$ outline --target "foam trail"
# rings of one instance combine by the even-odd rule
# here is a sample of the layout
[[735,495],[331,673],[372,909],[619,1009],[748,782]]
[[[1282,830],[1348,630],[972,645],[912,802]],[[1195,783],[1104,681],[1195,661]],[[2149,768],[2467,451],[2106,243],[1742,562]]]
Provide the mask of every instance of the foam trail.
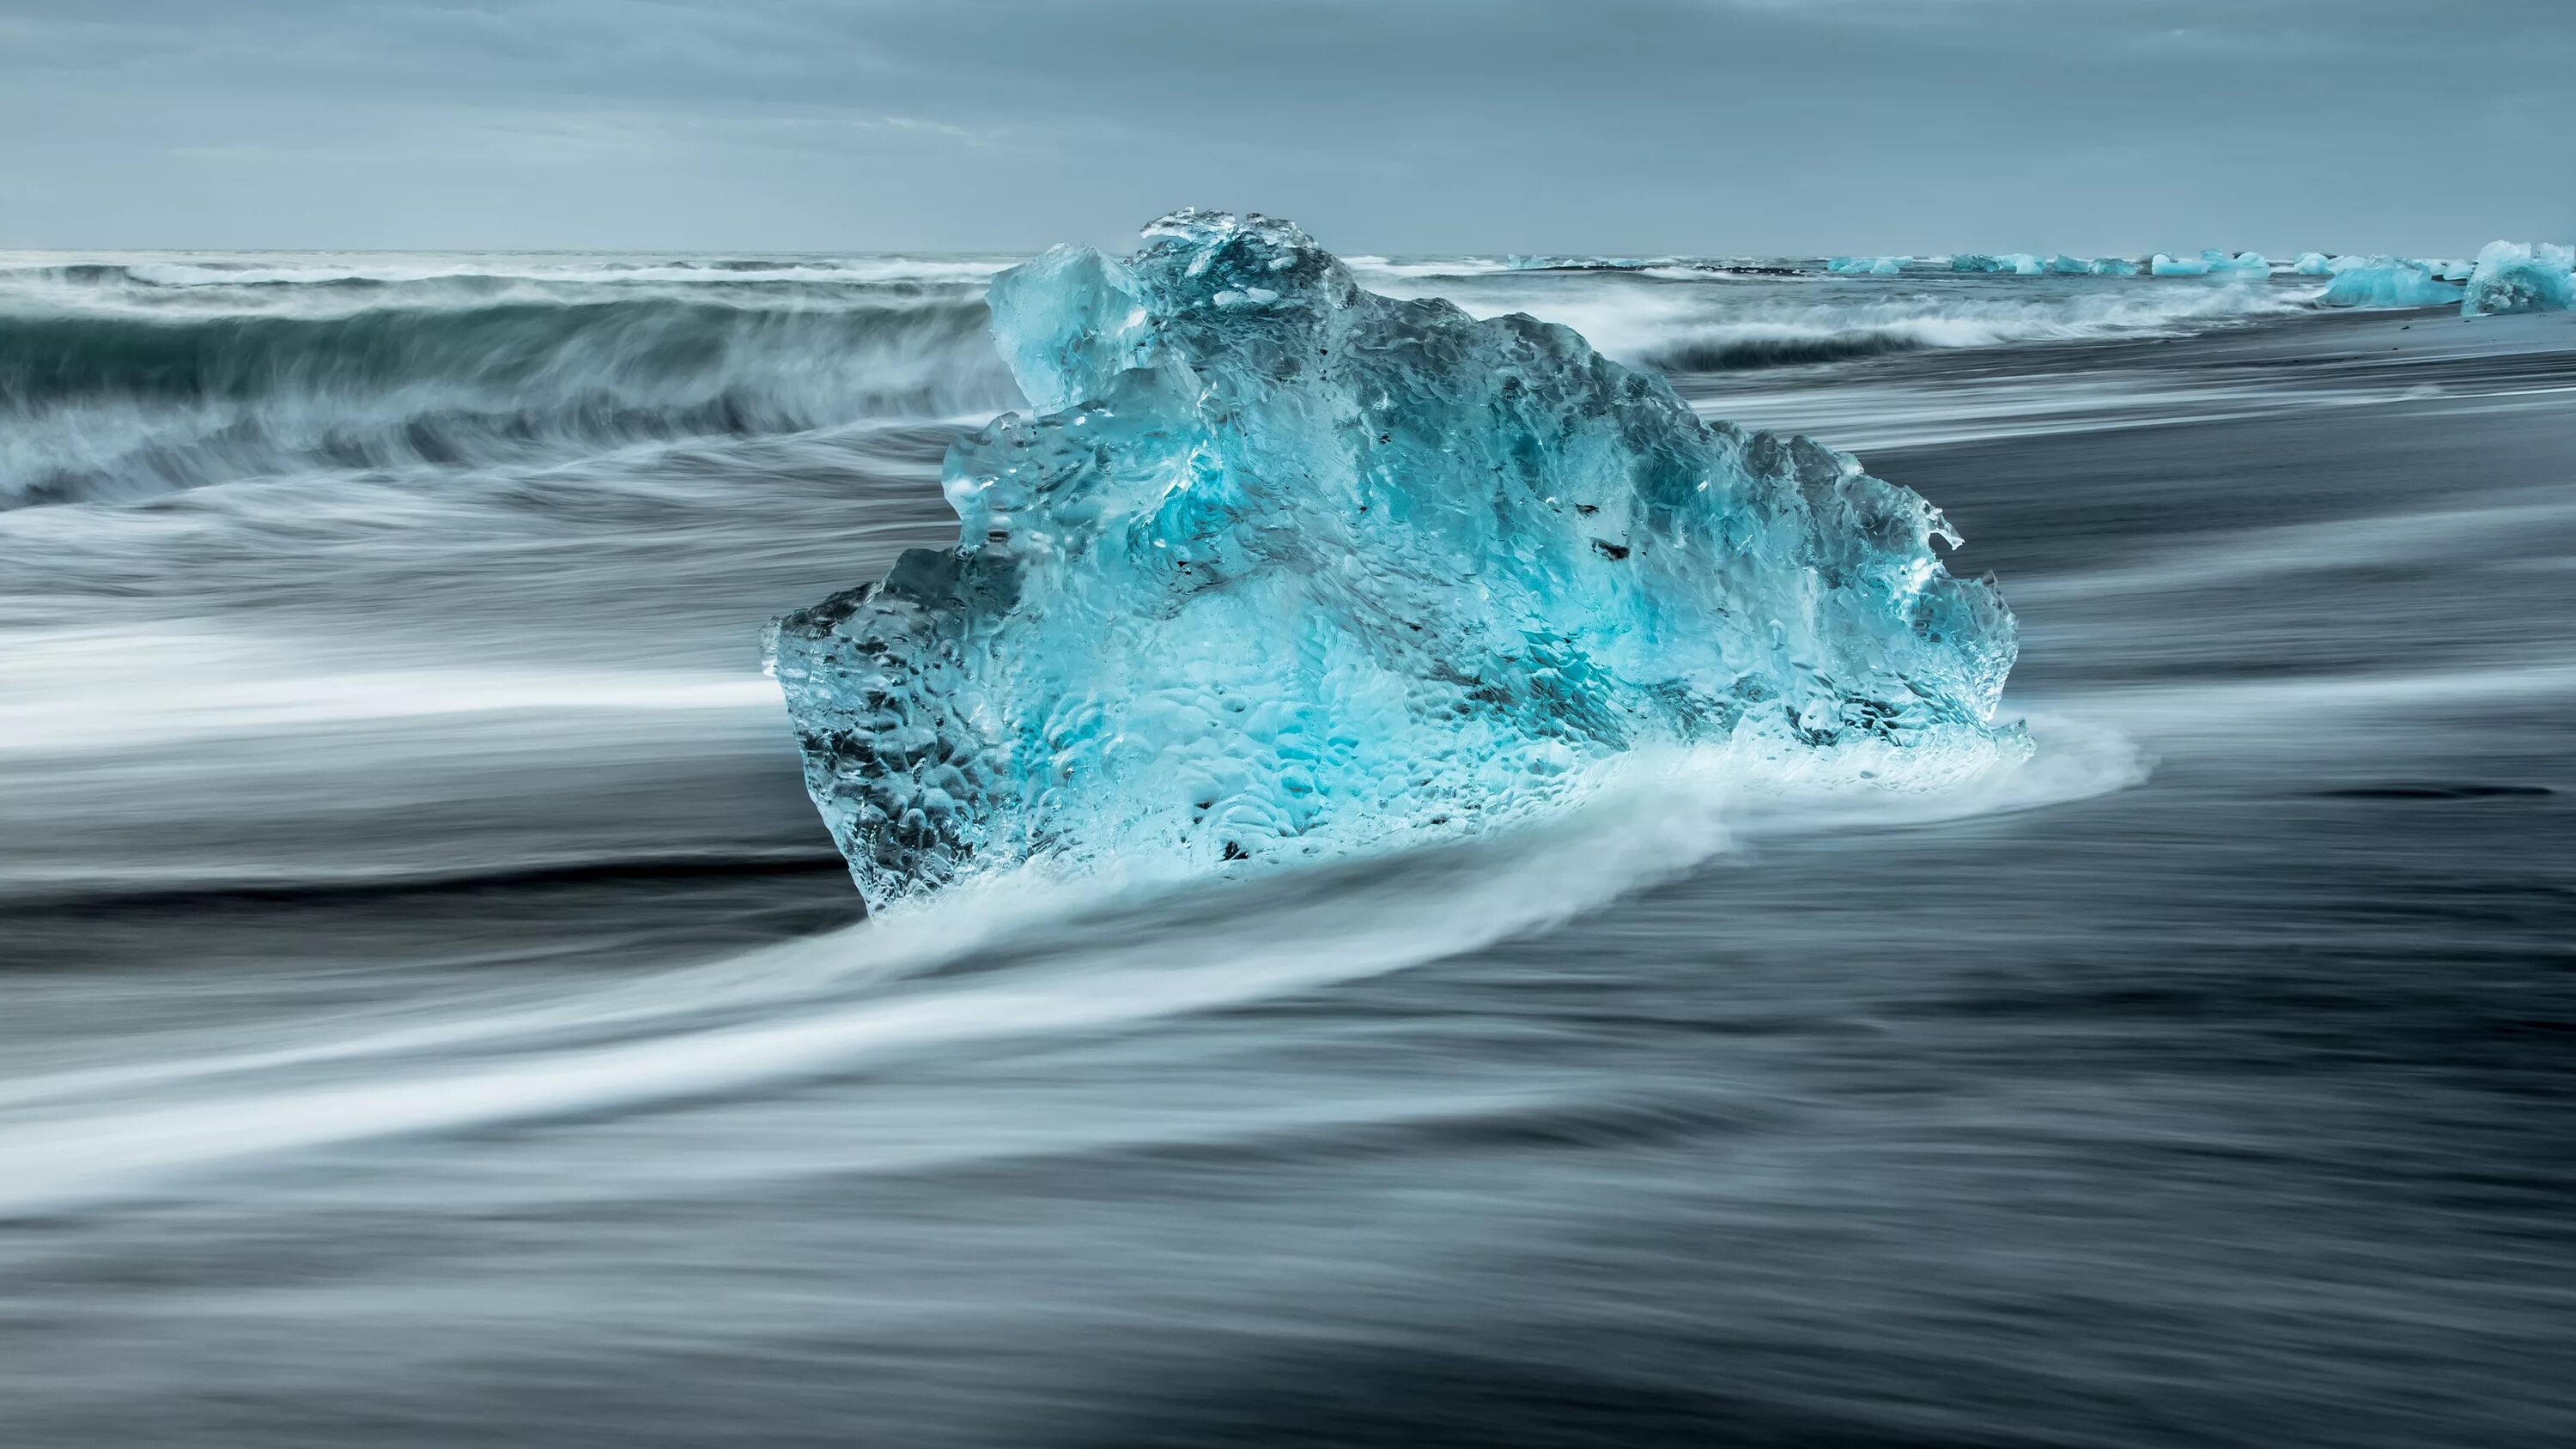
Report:
[[[203,1062],[60,1074],[17,1083],[0,1102],[0,1213],[21,1215],[173,1188],[195,1175],[322,1147],[642,1109],[959,1048],[1110,1031],[1401,969],[1554,924],[1689,870],[1729,846],[1737,820],[1764,835],[1878,819],[1927,819],[2036,805],[2122,786],[2138,778],[2138,758],[2113,736],[2046,720],[2039,764],[1998,766],[1946,790],[1909,795],[1864,783],[1856,770],[1811,769],[1748,791],[1740,761],[1721,752],[1623,763],[1582,806],[1524,829],[1458,845],[1235,883],[1179,889],[1019,878],[952,894],[828,935],[592,995],[338,1043],[234,1053]],[[703,1024],[746,1004],[768,1007],[743,1020]],[[155,1091],[186,1081],[184,1103]]]
[[1445,295],[1480,319],[1518,311],[1573,327],[1602,352],[1621,361],[1676,372],[1715,371],[1835,360],[1902,352],[2135,336],[2168,336],[2302,310],[2297,297],[2260,288],[2104,288],[2060,296],[1971,294],[1930,290],[1890,293],[1882,280],[1855,297],[1735,292],[1719,284],[1603,287],[1578,291],[1531,287],[1524,278],[1454,280],[1448,283],[1371,277],[1372,286],[1396,296]]
[[132,498],[250,477],[336,468],[423,469],[552,463],[652,439],[788,434],[870,420],[932,419],[1009,407],[1018,397],[984,337],[985,307],[972,293],[924,298],[845,288],[819,296],[646,295],[600,289],[575,297],[373,298],[362,309],[332,313],[165,308],[143,313],[112,307],[30,311],[0,289],[0,505]]

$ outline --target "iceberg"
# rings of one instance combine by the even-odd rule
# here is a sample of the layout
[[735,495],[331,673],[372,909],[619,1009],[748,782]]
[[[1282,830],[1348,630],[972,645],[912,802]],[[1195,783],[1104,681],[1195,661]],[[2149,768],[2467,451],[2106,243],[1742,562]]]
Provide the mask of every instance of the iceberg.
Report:
[[2306,252],[2296,260],[2293,269],[2296,275],[2312,277],[2333,276],[2333,261],[2325,254],[2317,252]]
[[1833,257],[1828,262],[1827,271],[1842,274],[1895,275],[1903,272],[1907,257]]
[[1003,416],[952,446],[942,471],[958,542],[904,553],[883,580],[778,619],[768,641],[814,800],[872,906],[1014,866],[1230,872],[1482,832],[1573,800],[1635,753],[1722,745],[1724,761],[1869,761],[1878,778],[1928,785],[2028,752],[2027,733],[1994,717],[2016,650],[2015,622],[1991,580],[1953,577],[1932,545],[1958,539],[1935,507],[1819,443],[1702,420],[1660,379],[1607,362],[1570,329],[1516,314],[1477,321],[1446,300],[1379,297],[1289,222],[1191,209],[1155,221],[1129,259],[1063,246],[995,278],[989,297],[996,339],[1036,411]]
[[2046,270],[2053,275],[2091,275],[2095,271],[2091,261],[2059,253],[2047,261]]
[[2497,241],[2482,249],[2468,279],[2462,305],[2462,316],[2576,309],[2576,248],[2546,243],[2522,244]]
[[2335,271],[2329,284],[2317,301],[2329,306],[2375,308],[2408,308],[2447,305],[2462,300],[2463,288],[2438,280],[2424,264],[2399,258],[2381,257]]
[[2158,276],[2199,276],[2245,274],[2268,274],[2271,265],[2262,254],[2251,252],[2232,254],[2222,249],[2202,250],[2196,258],[2180,258],[2161,252],[2154,255],[2150,264],[2151,274]]
[[2091,270],[2095,275],[2133,277],[2139,275],[2140,267],[2136,262],[2123,258],[2098,258],[2092,263]]
[[1963,253],[1953,255],[1949,260],[1950,270],[1960,273],[2038,275],[2047,271],[2047,264],[2039,257],[2025,252],[1995,255]]

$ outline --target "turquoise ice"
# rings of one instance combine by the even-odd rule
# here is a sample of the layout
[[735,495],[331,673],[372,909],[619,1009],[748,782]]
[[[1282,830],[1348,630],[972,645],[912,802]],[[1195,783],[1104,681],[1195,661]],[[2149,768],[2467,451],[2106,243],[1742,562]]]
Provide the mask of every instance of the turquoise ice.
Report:
[[2182,258],[2159,252],[2151,259],[2150,273],[2157,276],[2261,276],[2269,273],[2269,262],[2261,253],[2248,252],[2232,254],[2222,249],[2202,250],[2196,258]]
[[2351,266],[2344,258],[2333,263],[2332,280],[2318,301],[2331,306],[2373,308],[2408,308],[2447,305],[2462,300],[2462,288],[2438,279],[2429,267],[2419,262],[2391,257],[2375,257]]
[[2482,249],[2467,283],[2462,309],[2464,317],[2520,312],[2576,310],[2576,248],[2546,243],[2522,244],[2497,241]]
[[1005,415],[951,448],[943,478],[961,527],[954,547],[906,552],[885,579],[780,619],[770,645],[817,805],[873,904],[1027,861],[1193,872],[1334,856],[1488,830],[1568,801],[1631,752],[1722,745],[1728,759],[1871,758],[1879,775],[1932,779],[2027,749],[2020,728],[1993,720],[2016,649],[2014,620],[1991,582],[1953,577],[1932,545],[1957,538],[1931,504],[1816,442],[1703,421],[1659,379],[1607,362],[1570,329],[1515,315],[1477,321],[1442,299],[1396,300],[1363,291],[1342,264],[1288,222],[1185,209],[1154,223],[1126,261],[1067,246],[996,278],[990,295],[996,336],[1037,413]]

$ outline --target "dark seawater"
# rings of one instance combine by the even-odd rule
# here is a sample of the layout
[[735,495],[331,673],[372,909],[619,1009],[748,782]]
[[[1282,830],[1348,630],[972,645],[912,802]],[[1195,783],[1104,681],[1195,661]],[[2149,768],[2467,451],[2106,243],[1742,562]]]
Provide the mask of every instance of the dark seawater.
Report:
[[[867,922],[811,810],[756,642],[760,624],[949,535],[935,470],[959,419],[1012,403],[974,339],[983,262],[225,259],[118,259],[1,278],[0,859],[0,1446],[1198,1446],[2526,1446],[2576,1436],[2576,322],[2305,312],[2295,288],[2090,279],[1531,277],[1438,262],[1363,271],[1370,283],[1564,315],[1722,416],[1814,431],[1943,504],[2025,621],[2013,699],[2042,742],[2027,778],[1946,802],[1619,797],[1527,833],[1372,863],[1186,887],[1001,890]],[[1775,343],[1905,333],[1815,361]]]

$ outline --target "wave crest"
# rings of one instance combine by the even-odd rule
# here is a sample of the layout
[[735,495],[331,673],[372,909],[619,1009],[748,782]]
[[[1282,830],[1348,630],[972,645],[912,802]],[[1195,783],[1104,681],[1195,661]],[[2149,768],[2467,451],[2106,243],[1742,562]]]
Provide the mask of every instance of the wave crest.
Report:
[[[977,295],[894,293],[811,302],[649,294],[578,299],[459,298],[457,282],[440,281],[438,298],[317,312],[307,292],[296,310],[175,311],[61,309],[16,315],[0,337],[0,505],[134,497],[232,479],[316,468],[382,468],[510,462],[679,436],[792,432],[869,420],[985,413],[1016,404],[1019,395],[986,339],[987,310]],[[396,283],[345,278],[327,287],[403,291]]]

